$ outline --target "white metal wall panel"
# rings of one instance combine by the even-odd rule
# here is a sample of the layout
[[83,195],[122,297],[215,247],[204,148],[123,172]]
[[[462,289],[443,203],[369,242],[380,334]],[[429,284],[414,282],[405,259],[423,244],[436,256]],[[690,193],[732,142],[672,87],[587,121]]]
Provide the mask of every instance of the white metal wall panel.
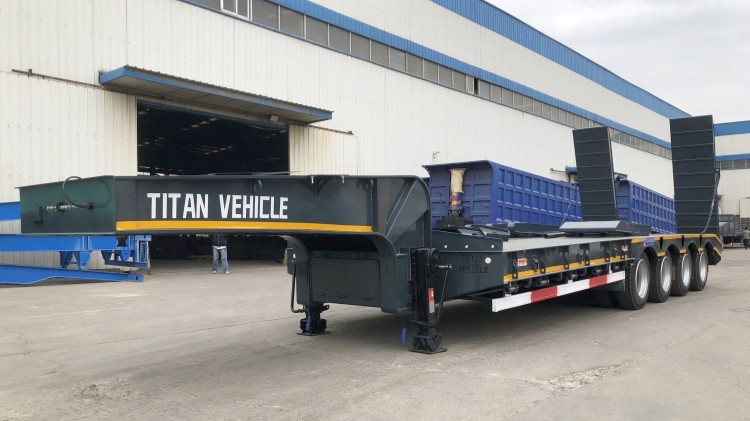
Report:
[[[18,201],[18,190],[14,187],[60,180],[72,175],[83,177],[108,174],[117,175],[135,175],[137,166],[136,127],[136,106],[134,97],[105,91],[90,87],[0,71],[0,114],[0,202]],[[51,265],[57,257],[50,254],[15,254],[0,254],[1,262],[21,264]],[[21,228],[17,222],[0,224],[0,233],[19,233]]]
[[20,14],[20,0],[5,0],[0,3],[0,41],[0,71],[7,71],[13,68],[20,68],[20,56],[21,52],[19,47],[21,43],[20,38],[20,27],[21,23]]
[[741,169],[739,170],[726,170],[721,172],[721,179],[719,183],[718,192],[722,197],[719,203],[720,213],[727,214],[741,214],[745,217],[750,217],[750,209],[747,205],[749,204],[747,199],[750,198],[750,169]]
[[345,174],[354,175],[359,174],[358,138],[352,134],[337,132],[325,129],[308,126],[301,126],[291,125],[289,133],[290,145],[290,170],[293,175],[324,174]]
[[598,84],[504,37],[428,0],[404,2],[400,0],[356,1],[336,0],[315,0],[320,4],[343,14],[431,48],[444,54],[500,75],[557,98],[669,142],[669,125],[666,118],[605,88]]
[[739,154],[746,154],[750,153],[750,133],[721,136],[716,136],[716,152],[717,156]]
[[674,187],[671,160],[666,159],[643,151],[634,149],[618,143],[612,142],[612,150],[615,172],[627,174],[628,179],[669,197],[674,198]]

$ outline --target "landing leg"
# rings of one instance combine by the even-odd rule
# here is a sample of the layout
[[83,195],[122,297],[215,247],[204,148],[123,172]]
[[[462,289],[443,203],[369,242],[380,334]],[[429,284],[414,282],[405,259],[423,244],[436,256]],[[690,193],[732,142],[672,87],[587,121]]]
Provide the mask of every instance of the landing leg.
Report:
[[415,319],[411,322],[418,326],[418,332],[414,335],[410,351],[428,354],[442,353],[448,349],[442,347],[442,335],[437,332],[437,322],[435,308],[434,275],[437,273],[439,260],[438,252],[433,249],[423,248],[413,250],[411,255],[412,261],[412,280],[414,284],[414,295]]
[[300,320],[300,327],[301,331],[300,335],[313,336],[323,335],[330,333],[326,330],[327,324],[327,320],[321,318],[321,313],[329,309],[330,305],[320,304],[314,304],[305,308],[306,317]]

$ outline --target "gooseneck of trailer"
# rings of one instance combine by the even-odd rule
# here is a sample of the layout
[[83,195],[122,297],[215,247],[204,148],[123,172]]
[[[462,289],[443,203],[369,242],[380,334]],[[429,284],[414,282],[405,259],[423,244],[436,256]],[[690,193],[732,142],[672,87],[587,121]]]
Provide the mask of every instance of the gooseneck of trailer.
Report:
[[[706,286],[709,264],[717,264],[721,258],[722,243],[713,228],[715,185],[701,184],[699,191],[676,193],[678,234],[650,234],[650,228],[617,220],[608,128],[575,130],[583,214],[593,217],[583,222],[568,222],[558,227],[517,224],[489,225],[449,225],[444,229],[432,230],[429,192],[424,182],[415,176],[265,176],[97,177],[63,182],[21,187],[21,214],[23,234],[103,234],[112,235],[222,232],[279,235],[287,239],[288,271],[293,280],[292,311],[305,313],[299,327],[304,335],[326,334],[327,322],[320,315],[332,304],[378,307],[385,313],[411,315],[411,325],[416,326],[411,349],[425,354],[444,351],[438,330],[442,303],[457,299],[486,300],[495,312],[588,289],[625,309],[641,309],[647,301],[664,302],[671,295],[685,295],[690,290],[701,290]],[[680,148],[680,137],[694,143],[709,142],[712,147],[686,148],[686,160],[713,159],[713,129],[704,118],[673,122],[673,148]],[[677,170],[683,171],[680,176],[693,177],[675,160],[675,187],[679,186]],[[704,167],[702,178],[692,178],[692,183],[711,183]],[[701,218],[707,229],[693,230]],[[85,202],[89,207],[66,205]],[[681,209],[691,217],[680,218]]]

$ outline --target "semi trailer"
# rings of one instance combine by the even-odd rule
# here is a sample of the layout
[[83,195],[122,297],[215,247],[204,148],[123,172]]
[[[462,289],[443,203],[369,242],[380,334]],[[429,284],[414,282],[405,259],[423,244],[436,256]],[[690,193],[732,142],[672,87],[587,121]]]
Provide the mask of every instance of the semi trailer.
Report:
[[648,301],[662,303],[671,297],[705,289],[710,265],[719,264],[722,248],[716,217],[716,183],[712,120],[711,116],[671,120],[677,234],[652,234],[649,227],[617,220],[617,204],[612,165],[610,130],[606,127],[579,129],[573,133],[579,177],[583,222],[567,222],[556,228],[531,224],[447,224],[445,229],[432,229],[430,196],[424,180],[411,176],[215,176],[129,177],[107,176],[20,187],[22,230],[25,234],[65,235],[100,234],[117,235],[179,233],[236,232],[280,235],[287,240],[288,271],[292,281],[290,310],[304,314],[299,324],[302,335],[327,334],[327,321],[321,315],[332,304],[378,307],[384,312],[407,316],[414,329],[411,350],[424,353],[444,352],[439,326],[444,301],[463,299],[486,301],[494,312],[587,290],[624,309],[640,310]]

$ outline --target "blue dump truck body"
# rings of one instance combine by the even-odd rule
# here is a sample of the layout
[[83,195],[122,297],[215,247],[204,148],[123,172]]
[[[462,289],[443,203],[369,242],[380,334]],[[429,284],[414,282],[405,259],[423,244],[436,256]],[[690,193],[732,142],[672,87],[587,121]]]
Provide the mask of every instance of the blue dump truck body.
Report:
[[676,227],[674,201],[670,198],[642,186],[629,180],[620,180],[617,186],[617,207],[619,219],[651,227],[653,232],[662,233],[672,233],[676,232]]
[[485,224],[506,222],[510,221],[549,225],[559,225],[567,221],[581,221],[581,209],[577,186],[572,184],[547,178],[489,161],[464,162],[424,166],[430,174],[429,184],[432,209],[433,226],[438,219],[448,216],[450,201],[450,168],[466,168],[463,179],[463,195],[464,215],[476,224]]
[[[450,187],[450,169],[464,168],[462,201],[465,217],[477,224],[487,224],[509,222],[517,222],[550,225],[559,225],[566,221],[582,221],[580,194],[577,185],[533,174],[490,161],[486,160],[451,163],[425,166],[430,175],[429,182],[433,227],[437,220],[448,216],[451,196]],[[672,233],[676,231],[674,201],[670,198],[624,178],[619,178],[616,183],[616,200],[619,219],[651,227],[654,233]]]

